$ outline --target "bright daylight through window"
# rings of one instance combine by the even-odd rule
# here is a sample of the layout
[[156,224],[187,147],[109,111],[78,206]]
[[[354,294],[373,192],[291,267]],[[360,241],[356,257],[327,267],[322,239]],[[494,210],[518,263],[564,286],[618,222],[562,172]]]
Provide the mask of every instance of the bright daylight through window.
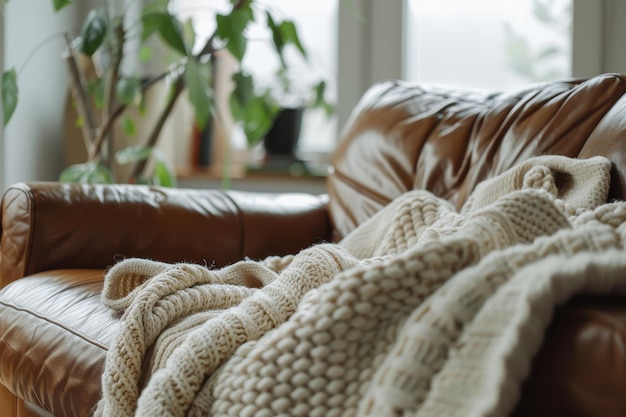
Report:
[[[261,0],[256,7],[271,9],[279,18],[284,17],[294,21],[298,29],[301,40],[308,52],[308,62],[303,62],[297,55],[296,51],[287,51],[287,59],[292,70],[288,76],[294,80],[293,87],[300,93],[308,94],[311,87],[322,79],[327,82],[327,98],[332,104],[337,102],[336,74],[337,28],[338,0]],[[257,21],[248,28],[251,40],[242,67],[252,74],[261,86],[268,86],[279,66],[279,62],[271,53],[271,34],[263,22],[265,15],[257,12]],[[328,118],[322,109],[312,109],[304,113],[303,125],[298,147],[301,158],[305,160],[329,153],[334,148],[336,140],[336,117]],[[199,39],[198,43],[202,45],[214,30],[213,14],[228,12],[230,3],[226,0],[177,0],[174,4],[173,11],[184,20],[191,18]],[[236,142],[243,140],[236,135],[232,139]]]
[[516,88],[531,83],[567,77],[571,75],[571,40],[572,0],[437,0],[407,0],[407,41],[406,78],[416,81],[494,90]]
[[[414,81],[490,90],[516,89],[531,83],[568,77],[572,75],[572,16],[573,0],[404,0],[405,12],[390,19],[400,25],[405,25],[405,41],[403,78]],[[321,78],[328,81],[328,97],[331,102],[337,102],[337,45],[341,36],[347,44],[355,41],[355,35],[338,28],[338,10],[342,0],[261,0],[258,4],[294,20],[310,56],[308,64],[294,60],[292,77],[298,81],[298,87],[303,88]],[[299,154],[304,160],[331,153],[337,140],[337,119],[327,118],[321,110],[310,110],[305,115],[299,145]],[[261,82],[269,82],[278,65],[278,61],[269,58],[270,34],[262,21],[254,24],[249,30],[253,41],[242,65]],[[191,18],[202,41],[212,33],[214,20],[205,17],[228,10],[229,0],[176,0],[174,11],[183,18]],[[388,21],[376,15],[368,16],[366,6],[348,2],[352,10],[357,10],[361,24],[380,25]],[[367,36],[376,36],[373,31],[365,31]],[[364,44],[375,43],[370,38]],[[389,63],[390,68],[400,63]],[[258,19],[265,19],[261,12]]]

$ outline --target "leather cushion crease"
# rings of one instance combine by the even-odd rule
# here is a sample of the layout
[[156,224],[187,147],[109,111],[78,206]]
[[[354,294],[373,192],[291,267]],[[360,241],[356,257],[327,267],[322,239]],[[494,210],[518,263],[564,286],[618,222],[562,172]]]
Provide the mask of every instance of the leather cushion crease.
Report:
[[4,289],[0,303],[0,320],[3,324],[0,340],[0,350],[3,358],[0,369],[0,377],[3,382],[10,381],[8,388],[22,398],[58,415],[69,415],[82,416],[89,415],[100,395],[100,379],[108,346],[114,339],[119,320],[103,307],[100,301],[100,292],[102,287],[103,271],[93,270],[56,270],[37,274],[18,280],[14,285]]
[[515,92],[498,94],[474,92],[463,93],[456,90],[422,86],[400,81],[386,81],[373,86],[361,100],[344,129],[341,142],[333,156],[333,170],[328,179],[329,209],[338,240],[400,194],[415,189],[426,189],[443,198],[447,199],[460,208],[473,188],[481,181],[499,174],[529,157],[541,154],[555,154],[573,157],[607,156],[615,164],[622,186],[612,190],[611,198],[622,198],[626,184],[623,180],[626,172],[625,145],[615,140],[615,127],[604,117],[624,116],[626,102],[623,98],[626,82],[622,76],[607,74],[587,80],[575,80],[542,84]]
[[[313,238],[325,239],[330,232],[325,196],[293,195],[271,195],[215,190],[186,190],[151,187],[135,187],[127,185],[91,186],[76,184],[37,183],[35,187],[20,183],[9,188],[4,197],[2,223],[0,277],[2,287],[22,276],[59,268],[106,268],[118,257],[146,257],[169,262],[184,261],[200,263],[206,262],[221,266],[240,260],[244,255],[257,258],[273,255],[285,255],[299,245],[305,248]],[[267,241],[267,230],[272,232],[274,239]],[[281,228],[272,228],[272,224],[282,224]]]
[[[626,194],[626,77],[616,74],[604,74],[596,77],[538,84],[508,93],[488,93],[392,81],[379,82],[366,92],[343,129],[327,181],[328,195],[269,194],[214,190],[192,190],[126,185],[89,185],[37,182],[14,184],[3,196],[0,217],[0,385],[0,416],[89,416],[100,396],[100,380],[107,351],[119,327],[119,318],[99,302],[105,270],[123,257],[141,257],[168,262],[193,262],[221,267],[247,256],[254,259],[296,252],[311,245],[326,241],[337,241],[399,195],[412,189],[427,189],[461,207],[476,184],[501,172],[538,153],[578,157],[605,156],[613,163],[610,199],[623,199]],[[626,302],[622,296],[580,296],[558,307],[522,392],[513,417],[614,417],[626,415]]]

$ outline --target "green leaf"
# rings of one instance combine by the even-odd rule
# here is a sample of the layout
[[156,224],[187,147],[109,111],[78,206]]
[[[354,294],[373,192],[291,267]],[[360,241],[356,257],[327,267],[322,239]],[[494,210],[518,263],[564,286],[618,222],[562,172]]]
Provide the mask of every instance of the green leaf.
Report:
[[116,85],[116,93],[118,100],[122,103],[126,105],[133,105],[138,103],[141,99],[141,84],[140,80],[136,77],[121,77],[118,81]]
[[78,128],[82,128],[85,124],[85,122],[84,117],[80,116],[78,116],[75,122],[75,127]]
[[139,53],[139,58],[141,62],[145,63],[151,60],[153,53],[153,49],[150,47],[145,45],[140,48]]
[[87,183],[94,183],[111,184],[115,182],[114,177],[111,171],[107,167],[102,164],[97,163],[94,168],[89,174],[87,178]]
[[110,184],[114,182],[113,174],[107,167],[100,163],[92,162],[86,162],[88,163],[74,164],[64,169],[60,174],[59,181],[64,182],[91,183],[101,183]]
[[125,148],[117,152],[115,156],[115,159],[118,164],[123,165],[134,162],[147,159],[151,156],[152,150],[151,148],[146,146],[137,145]]
[[282,57],[282,52],[284,48],[284,43],[281,32],[278,26],[269,11],[266,14],[267,19],[267,23],[272,33],[272,38],[274,45],[276,49]]
[[326,101],[325,95],[326,89],[326,81],[322,81],[313,87],[314,93],[314,100],[311,107],[315,108],[316,107],[322,108],[325,112],[327,116],[331,116],[334,111],[334,106]]
[[147,110],[146,105],[146,97],[143,93],[141,96],[141,99],[137,107],[137,108],[139,112],[140,116],[145,116]]
[[296,47],[303,57],[307,57],[306,51],[298,35],[297,29],[294,22],[286,20],[280,23],[280,29],[284,43],[287,44],[291,43]]
[[322,105],[322,107],[328,117],[332,116],[333,115],[335,111],[335,107],[333,104],[326,102]]
[[233,77],[235,84],[235,88],[230,97],[230,104],[231,112],[235,120],[241,124],[247,139],[250,146],[252,146],[260,141],[271,127],[278,111],[278,107],[268,102],[265,96],[254,95],[253,80],[251,76],[237,72]]
[[99,79],[89,81],[88,85],[89,91],[94,102],[95,108],[102,109],[104,104],[105,90],[105,78],[97,78]]
[[17,106],[18,100],[18,96],[17,75],[15,69],[11,69],[4,72],[2,76],[2,86],[1,84],[2,92],[3,125],[6,126],[13,114]]
[[254,15],[251,7],[242,7],[244,8],[234,10],[228,15],[216,15],[216,20],[217,26],[216,33],[222,40],[226,42],[226,47],[233,55],[237,60],[241,61],[245,53],[247,45],[247,38],[245,34],[245,30],[248,24],[254,20]]
[[177,183],[173,168],[171,166],[163,154],[158,149],[154,149],[152,154],[154,158],[155,162],[154,167],[154,184],[167,187],[175,187]]
[[282,65],[286,66],[283,56],[283,52],[286,45],[293,44],[305,59],[307,57],[307,53],[302,43],[301,42],[294,22],[289,20],[285,20],[277,24],[269,12],[266,13],[267,18],[267,22],[271,32],[272,32],[272,38],[274,46],[279,55]]
[[69,5],[74,1],[72,0],[53,0],[53,4],[55,11],[58,11]]
[[92,56],[101,45],[105,38],[107,33],[108,23],[106,12],[104,10],[96,9],[92,9],[89,13],[83,25],[81,32],[81,43],[80,48],[81,52],[88,56]]
[[153,0],[148,2],[148,4],[144,7],[142,15],[143,14],[145,14],[159,12],[164,13],[168,11],[169,4],[169,0]]
[[143,26],[142,35],[142,40],[144,41],[150,37],[153,33],[158,33],[164,42],[177,51],[184,55],[189,55],[184,41],[182,25],[180,23],[175,17],[168,13],[164,12],[155,12],[142,15],[142,22]]
[[249,103],[245,110],[245,118],[243,121],[243,128],[250,146],[254,145],[262,140],[271,127],[278,112],[278,108],[270,104],[261,96],[256,96]]
[[533,14],[537,20],[545,24],[549,25],[554,23],[554,18],[551,10],[549,5],[539,1],[535,0],[533,3]]
[[62,182],[82,182],[80,181],[87,169],[86,164],[76,164],[68,167],[63,170],[60,175],[59,180]]
[[240,105],[245,107],[250,100],[254,97],[254,81],[252,76],[241,72],[238,72],[233,74],[232,78],[235,84],[235,87],[232,94],[240,104]]
[[325,101],[325,95],[326,85],[325,81],[322,81],[313,87],[315,95],[313,106],[319,105],[323,102]]
[[193,21],[191,18],[186,21],[185,22],[182,26],[183,39],[185,40],[185,44],[188,45],[193,45],[195,44],[196,36],[195,30],[193,25]]
[[124,132],[126,136],[131,137],[135,135],[137,130],[134,121],[129,117],[124,117],[122,121],[122,125],[123,131]]
[[173,187],[175,184],[175,178],[169,170],[166,165],[160,162],[155,162],[154,171],[155,185],[158,185],[168,187]]
[[201,130],[205,127],[213,108],[214,102],[209,85],[208,77],[202,74],[201,65],[195,59],[190,58],[187,63],[184,75],[185,79],[185,83],[188,89],[190,102],[194,108],[196,119],[196,123]]

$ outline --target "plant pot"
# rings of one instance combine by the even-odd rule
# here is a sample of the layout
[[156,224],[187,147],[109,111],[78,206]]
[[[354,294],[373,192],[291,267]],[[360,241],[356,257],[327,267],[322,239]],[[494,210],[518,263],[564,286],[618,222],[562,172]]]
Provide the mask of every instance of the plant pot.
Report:
[[285,108],[280,110],[272,126],[264,138],[263,144],[266,154],[266,161],[273,162],[271,161],[293,162],[297,161],[296,152],[301,126],[304,108]]

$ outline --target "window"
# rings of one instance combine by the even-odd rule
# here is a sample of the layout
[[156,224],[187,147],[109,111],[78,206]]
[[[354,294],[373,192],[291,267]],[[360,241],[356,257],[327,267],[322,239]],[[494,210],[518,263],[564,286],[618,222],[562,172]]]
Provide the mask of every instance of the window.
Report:
[[[309,55],[308,63],[286,50],[287,58],[293,71],[292,75],[301,89],[307,89],[323,78],[327,83],[327,98],[332,104],[337,101],[336,57],[338,0],[261,0],[257,6],[259,12],[270,9],[277,18],[284,17],[294,21],[298,29],[301,40]],[[271,52],[271,33],[267,30],[263,13],[257,13],[255,22],[248,28],[250,41],[242,67],[253,75],[261,84],[270,82],[280,64]],[[302,130],[298,145],[300,156],[305,160],[330,153],[335,146],[337,134],[337,122],[335,117],[328,118],[322,110],[316,109],[304,113]],[[183,19],[192,19],[199,41],[202,45],[215,29],[214,18],[215,13],[227,13],[230,9],[230,2],[226,0],[209,1],[203,0],[177,0],[173,6],[173,12]],[[237,148],[242,140],[236,133],[233,138]]]
[[[336,88],[337,22],[338,0],[263,0],[260,4],[275,11],[277,16],[284,16],[294,21],[297,27],[302,41],[309,54],[309,61],[305,62],[293,56],[286,56],[294,69],[292,76],[300,81],[302,89],[307,89],[318,80],[323,79],[327,81],[328,97],[329,101],[336,102],[337,98]],[[326,117],[322,110],[317,109],[307,111],[304,116],[299,145],[300,156],[307,159],[311,153],[328,152],[334,148],[336,140],[336,119]],[[269,31],[265,29],[265,24],[255,23],[250,29],[251,39],[258,39],[258,44],[251,48],[241,65],[247,70],[253,73],[261,82],[270,80],[279,65],[278,60],[268,60],[271,44]],[[258,18],[264,19],[264,15]]]
[[412,80],[494,90],[514,88],[535,82],[552,80],[571,76],[571,44],[572,0],[440,0],[436,2],[427,0],[407,0],[407,44],[406,78]]
[[[536,81],[572,76],[587,76],[606,71],[603,52],[615,55],[602,40],[607,33],[603,26],[606,16],[601,2],[582,0],[385,0],[262,0],[263,4],[283,11],[297,22],[304,42],[315,60],[314,70],[326,74],[331,84],[332,98],[337,99],[339,120],[330,122],[320,116],[314,124],[315,115],[308,115],[301,143],[302,152],[332,152],[340,129],[347,119],[355,104],[369,86],[382,79],[396,78],[493,90],[516,88]],[[260,72],[269,70],[273,64],[257,54],[253,65],[251,53],[245,65],[252,65]],[[177,0],[182,3],[196,3],[193,18],[199,18],[207,0]],[[259,33],[259,40],[270,35]],[[229,0],[221,0],[227,6]]]

